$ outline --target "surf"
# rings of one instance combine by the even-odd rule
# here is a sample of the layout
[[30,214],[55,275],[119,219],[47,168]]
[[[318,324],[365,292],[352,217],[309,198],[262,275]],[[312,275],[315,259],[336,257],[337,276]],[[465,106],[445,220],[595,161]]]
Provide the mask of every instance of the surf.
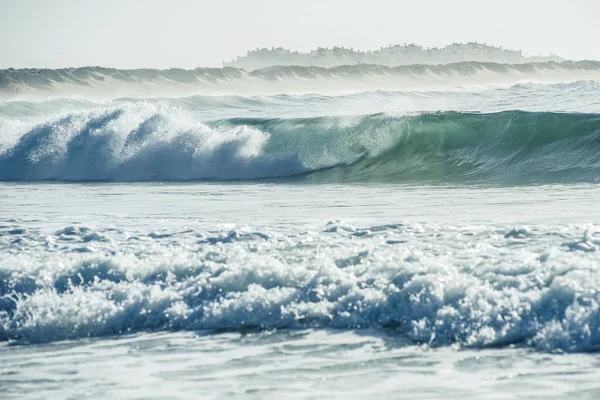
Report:
[[159,70],[155,69],[132,69],[128,70],[100,67],[88,67],[53,69],[0,69],[0,100],[7,101],[56,98],[62,96],[110,99],[129,96],[138,97],[231,94],[246,95],[292,93],[344,93],[369,90],[402,90],[407,88],[448,87],[459,85],[469,85],[518,83],[524,81],[557,82],[600,79],[600,61],[551,61],[516,64],[502,64],[490,62],[463,62],[435,65],[407,65],[392,67],[370,64],[344,65],[327,68],[306,66],[276,66],[249,71],[233,67]]
[[188,112],[174,107],[145,103],[138,103],[76,112],[38,122],[0,123],[10,134],[4,135],[0,144],[0,181],[157,181],[291,179],[303,182],[384,182],[517,184],[543,182],[594,182],[598,180],[600,169],[600,114],[506,111],[493,113],[443,112],[400,114],[387,113],[299,118],[230,118],[201,122]]
[[334,221],[306,230],[290,223],[287,232],[273,227],[254,228],[241,226],[225,229],[173,228],[142,231],[109,227],[95,228],[80,224],[65,226],[54,231],[34,229],[19,221],[0,226],[0,248],[19,248],[19,252],[7,250],[0,271],[0,341],[23,345],[95,337],[121,337],[141,332],[172,331],[236,332],[313,329],[317,330],[362,331],[364,335],[390,334],[409,343],[435,347],[456,346],[475,349],[516,346],[544,352],[594,352],[599,350],[597,254],[590,247],[598,248],[598,232],[578,226],[559,228],[472,225],[461,227],[438,224],[403,223],[363,226]]

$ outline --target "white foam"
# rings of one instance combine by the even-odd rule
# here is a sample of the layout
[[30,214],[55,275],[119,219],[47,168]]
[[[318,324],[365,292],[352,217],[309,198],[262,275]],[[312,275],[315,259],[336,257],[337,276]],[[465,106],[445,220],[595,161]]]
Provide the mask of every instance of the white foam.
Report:
[[[143,330],[189,330],[206,329],[229,330],[322,327],[340,329],[384,329],[410,341],[435,346],[458,345],[476,348],[517,344],[545,351],[595,351],[600,347],[598,276],[597,267],[599,253],[572,250],[556,232],[530,229],[531,235],[512,237],[510,227],[460,227],[414,223],[363,228],[337,222],[327,225],[323,231],[259,231],[241,227],[233,231],[197,231],[193,229],[149,236],[140,231],[135,236],[144,240],[127,240],[135,232],[68,229],[54,233],[55,241],[50,243],[44,234],[15,230],[0,237],[0,246],[5,247],[16,237],[24,238],[17,252],[6,253],[0,271],[3,280],[0,322],[0,337],[25,342],[38,342],[103,335],[123,334]],[[112,240],[96,241],[93,253],[77,252],[90,235],[110,236]],[[575,239],[582,233],[575,227],[568,234]],[[330,229],[334,225],[345,229]]]
[[[270,135],[255,129],[243,126],[226,129],[214,129],[189,117],[186,113],[175,108],[143,103],[129,104],[118,107],[103,108],[67,114],[62,117],[28,125],[28,130],[19,125],[18,133],[3,146],[4,154],[0,162],[0,174],[5,179],[108,180],[157,180],[170,179],[181,180],[204,179],[251,179],[298,174],[306,170],[294,154],[268,155],[264,150]],[[20,134],[18,141],[13,138]]]

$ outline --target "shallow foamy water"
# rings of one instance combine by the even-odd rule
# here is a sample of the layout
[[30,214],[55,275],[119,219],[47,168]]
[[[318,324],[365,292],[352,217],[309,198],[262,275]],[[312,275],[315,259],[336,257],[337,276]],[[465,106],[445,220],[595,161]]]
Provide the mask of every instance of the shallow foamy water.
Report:
[[316,185],[303,183],[57,184],[0,184],[0,384],[8,398],[193,398],[368,397],[376,395],[388,398],[502,398],[597,397],[600,393],[595,373],[600,363],[599,295],[600,236],[594,226],[600,218],[596,200],[600,194],[598,185],[494,186]]

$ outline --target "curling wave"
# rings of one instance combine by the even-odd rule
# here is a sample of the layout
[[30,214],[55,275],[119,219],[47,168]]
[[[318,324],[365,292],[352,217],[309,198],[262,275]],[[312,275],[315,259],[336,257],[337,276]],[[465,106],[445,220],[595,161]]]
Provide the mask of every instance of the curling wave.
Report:
[[4,135],[0,145],[0,181],[44,180],[81,181],[242,180],[268,178],[290,178],[319,182],[387,181],[398,182],[485,182],[495,183],[597,181],[600,171],[600,115],[589,114],[509,111],[489,114],[448,112],[401,115],[374,114],[370,115],[284,119],[236,118],[205,122],[196,121],[188,113],[172,108],[147,104],[134,104],[114,108],[80,112],[31,126],[0,121],[0,129],[14,133]]

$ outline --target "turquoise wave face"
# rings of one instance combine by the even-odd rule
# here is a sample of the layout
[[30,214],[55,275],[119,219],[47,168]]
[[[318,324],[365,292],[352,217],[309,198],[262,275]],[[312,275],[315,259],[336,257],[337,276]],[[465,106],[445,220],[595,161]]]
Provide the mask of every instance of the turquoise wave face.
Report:
[[[238,123],[249,124],[267,132],[273,132],[272,147],[290,149],[295,145],[300,158],[315,172],[306,179],[327,182],[357,181],[426,182],[533,183],[540,182],[597,181],[600,163],[600,116],[593,114],[541,113],[509,111],[489,114],[451,112],[424,114],[406,117],[395,117],[381,114],[352,119],[320,118],[305,120],[234,121]],[[332,157],[341,161],[330,167],[326,163]]]
[[289,178],[317,182],[466,182],[501,184],[547,182],[597,181],[600,168],[600,114],[590,114],[509,111],[494,113],[466,113],[450,112],[424,113],[404,116],[383,114],[285,119],[239,118],[200,122],[178,109],[143,103],[108,109],[99,109],[71,114],[27,127],[24,134],[4,146],[0,158],[0,179],[6,181],[37,180],[126,181],[195,180],[240,180]]

